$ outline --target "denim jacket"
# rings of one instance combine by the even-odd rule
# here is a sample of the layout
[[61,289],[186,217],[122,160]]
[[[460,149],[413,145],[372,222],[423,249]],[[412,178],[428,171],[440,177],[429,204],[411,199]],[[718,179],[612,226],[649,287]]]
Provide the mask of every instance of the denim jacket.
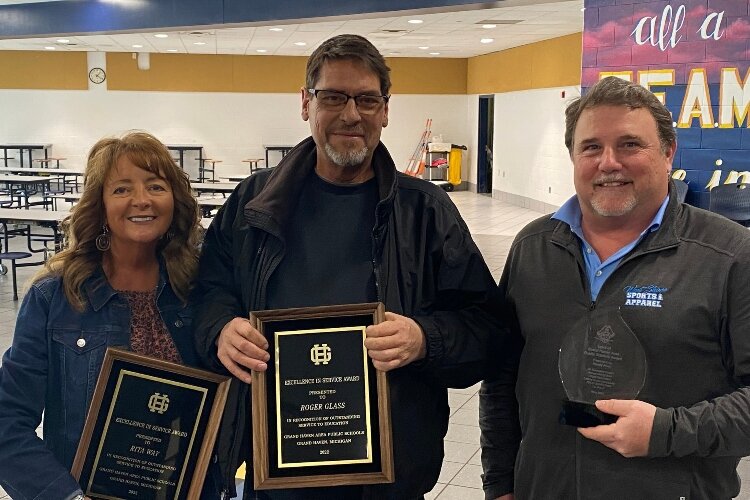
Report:
[[[34,283],[27,293],[19,310],[12,346],[4,355],[0,369],[0,485],[15,499],[65,499],[80,488],[69,472],[73,461],[107,346],[130,347],[130,309],[126,298],[118,294],[108,283],[100,268],[84,285],[86,308],[81,314],[72,307],[64,294],[61,277],[46,277]],[[162,269],[157,291],[157,304],[162,318],[169,330],[184,363],[190,365],[198,364],[191,333],[192,311],[184,306],[167,282],[166,272]],[[44,411],[44,440],[40,440],[35,432]]]

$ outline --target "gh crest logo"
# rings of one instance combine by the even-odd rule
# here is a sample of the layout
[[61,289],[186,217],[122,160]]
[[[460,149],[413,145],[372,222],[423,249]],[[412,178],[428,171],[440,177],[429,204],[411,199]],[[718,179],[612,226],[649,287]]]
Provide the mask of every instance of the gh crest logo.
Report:
[[148,403],[148,407],[151,412],[162,414],[167,411],[170,401],[168,395],[159,393],[155,393],[150,396]]
[[326,343],[322,344],[316,344],[311,348],[310,353],[310,358],[313,363],[317,366],[321,364],[326,365],[331,361],[332,356],[330,347]]

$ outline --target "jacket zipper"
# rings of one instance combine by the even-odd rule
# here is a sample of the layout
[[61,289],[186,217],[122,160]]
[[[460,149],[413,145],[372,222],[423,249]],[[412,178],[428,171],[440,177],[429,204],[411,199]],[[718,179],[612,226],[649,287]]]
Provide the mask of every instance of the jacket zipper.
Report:
[[[254,302],[250,307],[255,309],[265,307],[265,291],[269,280],[282,258],[278,256],[274,256],[274,258],[270,258],[265,269],[261,269],[259,275],[261,279],[260,280]],[[268,233],[266,233],[261,243],[261,247],[263,250],[258,256],[262,263],[265,259],[263,253],[267,253],[267,241],[269,237]],[[282,250],[279,255],[283,254]]]
[[372,259],[373,271],[375,279],[376,295],[378,301],[384,303],[383,298],[382,288],[381,271],[380,267],[377,262],[376,256],[378,251],[379,243],[379,239],[376,234],[378,229],[374,229],[372,239]]
[[[583,437],[576,432],[575,441],[575,468],[576,498],[580,500],[582,488],[581,479],[581,444]],[[603,284],[600,293],[601,293],[609,280],[620,267],[626,263],[636,258],[658,250],[649,250],[641,252],[632,253],[624,257],[610,276]],[[591,296],[591,288],[584,264],[577,254],[574,254],[579,265],[579,271],[584,278],[584,290],[589,300]],[[588,310],[589,316],[596,308],[597,304],[597,300],[590,300]]]
[[[381,200],[376,204],[375,211],[375,224],[372,231],[372,262],[375,279],[376,294],[377,300],[385,305],[385,298],[384,283],[381,275],[382,269],[377,260],[378,252],[385,251],[381,242],[387,223],[380,220],[382,218],[379,214],[383,211],[379,209],[386,201]],[[382,261],[382,256],[380,260]]]

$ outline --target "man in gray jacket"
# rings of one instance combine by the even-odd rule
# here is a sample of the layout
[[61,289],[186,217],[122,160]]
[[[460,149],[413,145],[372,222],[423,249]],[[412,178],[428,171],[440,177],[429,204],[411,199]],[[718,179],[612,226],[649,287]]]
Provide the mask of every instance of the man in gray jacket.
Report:
[[[499,287],[507,300],[506,316],[523,345],[516,385],[522,439],[515,463],[515,498],[556,498],[729,499],[741,491],[736,469],[740,457],[750,454],[750,246],[750,231],[727,219],[676,201],[669,178],[677,141],[670,114],[651,92],[635,84],[611,76],[594,85],[586,95],[567,106],[565,141],[573,163],[576,194],[554,214],[537,219],[520,232],[512,246]],[[557,357],[568,335],[585,335],[598,316],[609,313],[622,319],[643,348],[647,367],[632,399],[596,398],[596,409],[613,416],[613,423],[581,428],[559,424],[558,418],[570,381],[561,381]],[[485,497],[496,497],[495,484],[508,474],[507,431],[519,423],[504,403],[515,388],[506,383],[486,381],[480,399]],[[624,364],[617,363],[581,382],[593,383],[638,365],[634,357],[625,357]],[[577,363],[587,364],[581,351]]]

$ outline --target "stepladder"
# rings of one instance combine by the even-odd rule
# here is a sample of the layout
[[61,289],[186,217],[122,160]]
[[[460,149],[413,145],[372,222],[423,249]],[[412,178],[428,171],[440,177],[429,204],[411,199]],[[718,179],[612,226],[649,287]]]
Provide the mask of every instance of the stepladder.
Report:
[[416,177],[423,175],[425,168],[425,161],[427,150],[427,145],[431,132],[432,118],[427,118],[424,129],[418,143],[409,159],[405,172],[408,175]]

